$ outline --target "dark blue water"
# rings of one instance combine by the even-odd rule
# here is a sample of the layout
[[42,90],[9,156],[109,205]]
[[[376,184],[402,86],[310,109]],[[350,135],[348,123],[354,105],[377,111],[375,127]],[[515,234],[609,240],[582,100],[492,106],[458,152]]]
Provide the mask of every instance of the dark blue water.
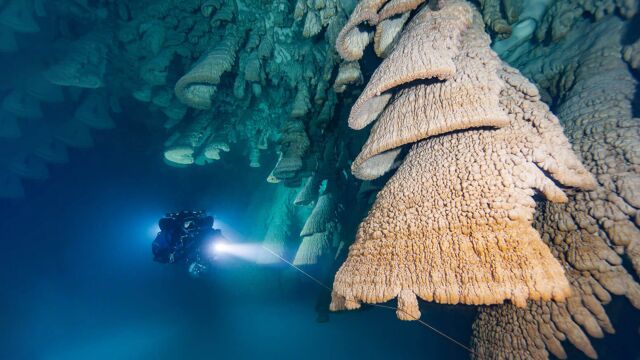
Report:
[[[224,19],[213,21],[199,10],[200,0],[51,0],[0,0],[0,131],[6,114],[21,111],[3,104],[8,95],[33,90],[25,80],[68,62],[101,79],[99,90],[60,84],[66,100],[54,104],[44,96],[30,105],[42,108],[43,119],[27,119],[25,114],[13,114],[23,137],[0,139],[0,175],[15,170],[14,154],[34,154],[40,142],[56,136],[86,98],[98,97],[118,126],[108,130],[90,129],[96,143],[90,149],[69,149],[71,161],[63,165],[47,164],[51,176],[40,181],[21,179],[26,197],[14,200],[0,198],[0,359],[67,359],[467,359],[476,308],[464,305],[446,306],[420,301],[423,323],[398,321],[393,310],[364,305],[362,310],[328,313],[333,275],[347,255],[307,266],[305,275],[283,261],[261,266],[248,254],[220,254],[207,274],[193,279],[182,264],[169,265],[152,262],[151,244],[158,231],[157,221],[167,212],[200,208],[215,216],[216,225],[230,242],[255,252],[262,243],[266,219],[256,215],[257,209],[276,211],[267,199],[277,186],[265,181],[270,175],[297,193],[312,174],[330,184],[327,192],[337,198],[333,230],[349,245],[369,205],[366,198],[381,188],[394,171],[380,178],[367,196],[356,195],[361,184],[349,169],[368,136],[368,131],[353,131],[346,125],[352,105],[382,60],[368,45],[360,62],[363,79],[340,94],[332,90],[342,60],[332,53],[327,34],[340,29],[358,0],[211,1]],[[635,1],[526,1],[522,5],[549,5],[545,16],[559,9],[562,16],[545,19],[567,27],[566,39],[534,38],[509,56],[537,86],[554,112],[569,100],[600,86],[597,70],[585,80],[576,75],[598,68],[617,80],[606,84],[619,93],[625,82],[636,88],[610,99],[603,93],[613,110],[622,103],[620,114],[609,108],[590,110],[598,114],[611,111],[605,123],[590,128],[580,119],[560,119],[583,160],[619,154],[620,164],[606,164],[598,179],[615,187],[637,181],[637,157],[632,144],[640,111],[639,66],[619,57],[622,48],[638,41],[640,13],[632,9]],[[601,359],[640,359],[640,314],[625,297],[613,295],[604,309],[617,333],[600,339],[588,337]],[[233,65],[223,71],[207,110],[175,96],[175,84],[224,43],[234,37],[243,39],[226,59]],[[169,167],[162,157],[170,150],[192,149],[197,160],[211,144],[229,144],[232,150],[206,166]],[[624,141],[605,134],[605,141],[582,144],[583,135],[601,131],[604,126],[626,126]],[[326,24],[312,37],[303,37],[305,22],[317,15],[341,21],[333,30]],[[284,257],[291,260],[297,252],[301,224],[293,224]],[[302,89],[308,90],[306,113],[293,116],[292,108]],[[562,343],[570,359],[587,359],[569,340]],[[615,46],[602,51],[583,46],[595,39],[610,41]],[[640,280],[627,258],[617,274]],[[181,106],[190,107],[180,124],[162,113],[179,112]],[[294,20],[294,3],[317,7]],[[606,200],[617,207],[621,190],[610,188]],[[428,79],[402,84],[390,92],[434,82]],[[279,162],[279,152],[291,163],[300,162],[293,171]],[[164,64],[160,51],[169,48],[177,54]],[[500,0],[498,13],[519,1]],[[260,168],[248,167],[257,151],[260,155]],[[25,29],[20,20],[33,20],[38,29]],[[7,48],[7,35],[16,36],[16,49]],[[488,28],[494,41],[509,35]],[[616,60],[605,65],[592,60],[601,56]],[[535,48],[552,49],[539,60]],[[638,215],[622,214],[637,226]],[[599,228],[603,247],[612,246]],[[500,340],[512,335],[488,331]],[[579,269],[587,280],[594,269]],[[402,149],[400,160],[408,151],[415,138]],[[170,5],[166,12],[150,5]],[[292,210],[288,220],[301,222]],[[434,1],[420,6],[440,7]],[[593,207],[605,205],[591,198]],[[65,71],[53,72],[64,79]],[[598,218],[602,227],[608,219]]]
[[[318,297],[324,290],[285,266],[261,267],[235,259],[222,259],[208,277],[193,280],[182,268],[154,263],[151,259],[150,245],[156,230],[155,223],[166,211],[189,206],[204,208],[217,215],[232,241],[253,241],[242,235],[250,232],[252,224],[243,215],[251,194],[248,189],[264,178],[262,172],[255,170],[255,176],[238,177],[224,171],[224,165],[185,170],[163,166],[158,149],[147,149],[140,145],[139,136],[152,136],[144,127],[121,124],[120,130],[99,136],[94,150],[71,152],[71,164],[52,168],[52,177],[45,183],[27,183],[29,201],[2,202],[0,229],[3,260],[0,276],[1,332],[0,359],[191,359],[206,358],[249,359],[343,359],[364,358],[375,359],[458,358],[466,356],[465,351],[417,323],[397,321],[392,310],[377,309],[331,314],[329,323],[317,323],[315,308]],[[424,320],[467,343],[473,312],[469,310],[430,306],[423,310]]]

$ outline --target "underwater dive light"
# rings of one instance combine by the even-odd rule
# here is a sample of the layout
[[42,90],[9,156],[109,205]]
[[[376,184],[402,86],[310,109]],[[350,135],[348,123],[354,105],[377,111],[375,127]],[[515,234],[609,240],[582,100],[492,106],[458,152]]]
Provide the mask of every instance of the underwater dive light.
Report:
[[260,245],[251,243],[236,243],[223,240],[217,239],[208,246],[207,251],[214,259],[218,259],[221,257],[229,257],[238,258],[249,261],[256,261],[258,252],[260,250]]
[[223,241],[217,241],[213,243],[212,247],[213,253],[217,254],[226,253],[230,251],[231,247],[231,245]]

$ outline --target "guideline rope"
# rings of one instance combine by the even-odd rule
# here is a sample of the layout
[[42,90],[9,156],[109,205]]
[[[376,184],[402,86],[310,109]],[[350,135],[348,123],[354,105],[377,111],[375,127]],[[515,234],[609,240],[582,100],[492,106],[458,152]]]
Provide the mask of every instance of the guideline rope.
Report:
[[[422,325],[433,331],[437,334],[445,338],[469,352],[473,354],[474,352],[472,349],[458,341],[448,335],[422,320],[411,315],[404,311],[393,306],[378,304],[371,304],[372,306],[380,308],[398,311],[402,311]],[[285,259],[270,249],[263,245],[262,247],[267,251],[285,263],[298,271],[325,289],[331,292],[332,290],[331,288],[289,261]]]

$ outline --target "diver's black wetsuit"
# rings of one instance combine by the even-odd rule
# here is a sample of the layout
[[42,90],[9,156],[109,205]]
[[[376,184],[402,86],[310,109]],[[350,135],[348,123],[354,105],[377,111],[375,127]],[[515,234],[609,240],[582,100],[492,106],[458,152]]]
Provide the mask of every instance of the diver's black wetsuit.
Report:
[[187,265],[190,273],[197,275],[208,268],[208,264],[211,260],[210,255],[207,255],[207,247],[217,240],[224,239],[220,230],[213,229],[213,217],[209,216],[205,216],[204,212],[188,211],[184,211],[179,213],[169,214],[159,222],[161,231],[158,234],[152,245],[152,250],[154,257],[154,261],[165,263],[183,263]]
[[172,243],[172,236],[169,231],[160,231],[152,244],[152,252],[154,256],[154,261],[165,263],[170,262],[170,253],[173,248]]

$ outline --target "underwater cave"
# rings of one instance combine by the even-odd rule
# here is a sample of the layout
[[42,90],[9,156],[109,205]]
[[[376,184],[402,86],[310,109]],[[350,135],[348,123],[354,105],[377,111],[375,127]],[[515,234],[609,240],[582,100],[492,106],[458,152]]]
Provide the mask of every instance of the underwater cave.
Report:
[[640,0],[0,0],[0,250],[1,359],[531,359],[640,359]]

